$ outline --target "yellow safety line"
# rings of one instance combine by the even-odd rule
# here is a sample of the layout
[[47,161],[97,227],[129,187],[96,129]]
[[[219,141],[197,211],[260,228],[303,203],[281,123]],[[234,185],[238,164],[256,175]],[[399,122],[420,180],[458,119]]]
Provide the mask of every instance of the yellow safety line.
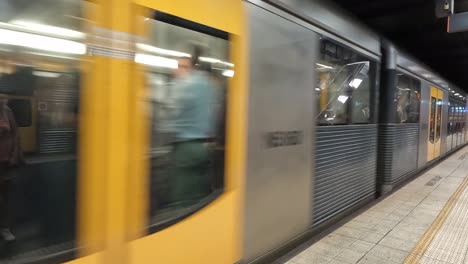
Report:
[[414,264],[419,263],[419,261],[424,254],[434,238],[442,226],[452,210],[455,205],[455,203],[459,198],[468,185],[468,176],[457,189],[446,204],[430,227],[426,231],[421,239],[415,247],[410,254],[405,260],[404,264]]

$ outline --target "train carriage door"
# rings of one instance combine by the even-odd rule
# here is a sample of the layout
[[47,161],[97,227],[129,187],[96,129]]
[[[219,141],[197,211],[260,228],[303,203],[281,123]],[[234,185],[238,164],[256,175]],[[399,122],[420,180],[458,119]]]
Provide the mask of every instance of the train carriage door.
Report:
[[232,0],[223,1],[209,0],[194,1],[186,0],[158,1],[150,0],[130,0],[141,12],[141,16],[136,17],[142,37],[137,39],[135,44],[135,60],[141,87],[130,91],[132,106],[130,134],[134,147],[130,151],[133,157],[130,165],[127,215],[129,224],[128,263],[235,263],[241,259],[241,192],[244,173],[246,129],[245,124],[247,111],[245,52],[242,1]]
[[436,158],[440,157],[441,136],[442,122],[442,109],[443,91],[435,87],[431,87],[430,100],[429,123],[428,149],[428,162]]

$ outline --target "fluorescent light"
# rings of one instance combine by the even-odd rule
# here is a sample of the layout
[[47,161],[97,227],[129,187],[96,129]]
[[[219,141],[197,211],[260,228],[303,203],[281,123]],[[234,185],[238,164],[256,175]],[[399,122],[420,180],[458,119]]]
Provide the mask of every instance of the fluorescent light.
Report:
[[233,70],[224,70],[222,73],[223,76],[229,77],[233,77],[235,73]]
[[339,101],[344,104],[345,102],[346,104],[346,100],[347,101],[349,97],[344,95],[340,95],[337,99]]
[[455,93],[455,91],[453,90],[450,92]]
[[329,69],[333,69],[333,67],[329,66],[324,64],[316,63],[317,66]]
[[62,59],[75,60],[79,60],[79,58],[75,57],[70,57],[62,55],[57,55],[49,53],[35,52],[27,52],[25,53],[39,56],[44,56],[58,58]]
[[361,62],[356,62],[345,64],[347,65],[351,65],[364,64],[369,65],[369,61],[359,61]]
[[359,87],[363,80],[358,78],[356,78],[352,80],[349,84],[349,86],[354,87],[356,90]]
[[32,74],[39,77],[54,78],[56,78],[60,76],[60,74],[59,73],[43,71],[33,71]]
[[217,63],[226,65],[232,67],[234,67],[234,64],[227,62],[225,62],[215,58],[205,57],[199,57],[200,61],[212,63]]
[[135,62],[147,65],[167,68],[176,69],[178,68],[178,64],[177,60],[173,59],[164,58],[164,57],[150,55],[142,54],[136,54],[135,58]]
[[321,91],[321,89],[319,88],[315,88],[316,91]]
[[0,44],[4,44],[24,47],[55,52],[75,54],[86,54],[86,45],[78,42],[45,36],[15,31],[12,30],[0,29]]
[[458,96],[459,94],[460,93],[455,93],[455,96]]
[[86,35],[85,34],[81,32],[65,28],[47,25],[28,21],[13,21],[12,24],[23,26],[29,29],[34,31],[52,35],[67,37],[74,38],[82,38]]
[[[191,57],[191,55],[187,53],[177,51],[173,50],[164,49],[149,45],[141,43],[136,44],[137,48],[138,48],[142,50],[159,54],[164,55],[176,57]],[[203,57],[199,57],[200,61],[223,64],[234,68],[234,64],[227,62],[225,62],[215,58]]]
[[137,48],[150,52],[153,52],[158,54],[171,56],[178,57],[191,57],[191,55],[190,54],[172,50],[164,49],[141,43],[138,43],[136,44]]

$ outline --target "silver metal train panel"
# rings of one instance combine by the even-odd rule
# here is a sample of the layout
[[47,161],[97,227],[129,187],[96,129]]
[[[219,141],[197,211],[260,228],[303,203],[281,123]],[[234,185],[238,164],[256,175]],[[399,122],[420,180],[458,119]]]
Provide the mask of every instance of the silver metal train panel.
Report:
[[418,166],[419,136],[419,123],[400,123],[396,124],[381,124],[381,127],[379,131],[379,139],[384,137],[385,141],[380,140],[379,143],[379,164],[380,168],[384,192],[390,191],[393,187],[395,185],[413,175],[417,172]]
[[355,45],[365,49],[373,54],[380,55],[380,37],[365,26],[342,9],[333,4],[331,1],[323,0],[271,0],[270,2],[279,6],[293,13],[297,16],[315,25],[320,28],[337,35]]
[[327,221],[331,220],[339,214],[356,206],[359,202],[375,195],[376,187],[377,125],[348,125],[346,126],[318,126],[316,136],[316,174],[313,207],[313,227],[319,226]]
[[250,21],[250,58],[248,142],[246,189],[245,198],[244,261],[248,262],[261,256],[306,231],[310,226],[311,197],[313,189],[313,165],[314,111],[315,63],[318,50],[318,35],[310,30],[284,19],[257,6],[247,4]]

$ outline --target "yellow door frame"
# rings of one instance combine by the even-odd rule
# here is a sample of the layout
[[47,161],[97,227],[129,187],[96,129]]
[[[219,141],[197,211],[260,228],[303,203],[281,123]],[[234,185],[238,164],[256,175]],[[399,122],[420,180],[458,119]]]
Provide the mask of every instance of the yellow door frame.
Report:
[[[248,71],[246,60],[247,48],[245,36],[245,19],[242,0],[203,0],[194,2],[189,0],[156,1],[152,0],[134,0],[137,5],[148,10],[156,10],[225,31],[230,34],[230,60],[235,66],[235,77],[229,80],[227,120],[225,182],[224,193],[216,200],[190,217],[161,231],[136,240],[130,243],[130,263],[233,263],[239,260],[241,256],[242,212],[242,197],[245,166],[246,137],[247,98],[247,75]],[[145,193],[146,197],[139,196],[131,201],[132,206],[148,207],[148,184],[142,184],[148,181],[147,172],[140,171],[131,177],[144,177],[132,186],[131,193]],[[136,214],[140,216],[134,218],[135,230],[146,227],[148,215]],[[150,120],[139,115],[142,122],[141,129],[148,129]],[[140,131],[144,143],[148,149],[149,144],[149,134],[144,134]],[[137,157],[140,150],[136,150],[133,154]],[[183,250],[183,254],[177,253]]]
[[[142,131],[140,119],[134,117],[137,113],[135,104],[137,95],[143,86],[142,77],[138,75],[138,67],[133,60],[134,42],[139,29],[136,18],[139,10],[131,0],[98,0],[86,3],[85,15],[89,22],[88,33],[88,57],[83,61],[84,83],[81,104],[80,129],[78,211],[78,240],[81,256],[99,252],[99,263],[128,263],[128,258],[125,243],[136,235],[134,218],[142,218],[144,207],[131,207],[129,196],[134,185],[141,179],[147,179],[142,175],[141,166],[145,159],[140,157],[141,162],[135,162],[138,157],[132,156],[140,147],[137,131]],[[131,173],[138,173],[139,177],[134,178],[130,177]],[[84,260],[77,260],[80,264]]]
[[[442,111],[439,118],[438,108],[439,107],[438,103],[439,99],[443,103],[443,92],[441,89],[434,87],[430,87],[429,108],[429,121],[428,136],[427,145],[428,147],[427,160],[430,161],[436,158],[440,157],[440,152],[442,129],[443,129],[442,125],[443,119]],[[432,98],[435,98],[435,103],[436,105],[434,111],[435,111],[434,116],[435,116],[434,123],[434,129],[433,133],[434,141],[432,144],[430,141],[431,134],[431,130],[430,123],[431,125],[432,103]],[[437,124],[440,117],[441,123],[439,134],[441,136],[437,139],[436,134],[437,136],[438,129]],[[439,106],[442,107],[442,105]]]

